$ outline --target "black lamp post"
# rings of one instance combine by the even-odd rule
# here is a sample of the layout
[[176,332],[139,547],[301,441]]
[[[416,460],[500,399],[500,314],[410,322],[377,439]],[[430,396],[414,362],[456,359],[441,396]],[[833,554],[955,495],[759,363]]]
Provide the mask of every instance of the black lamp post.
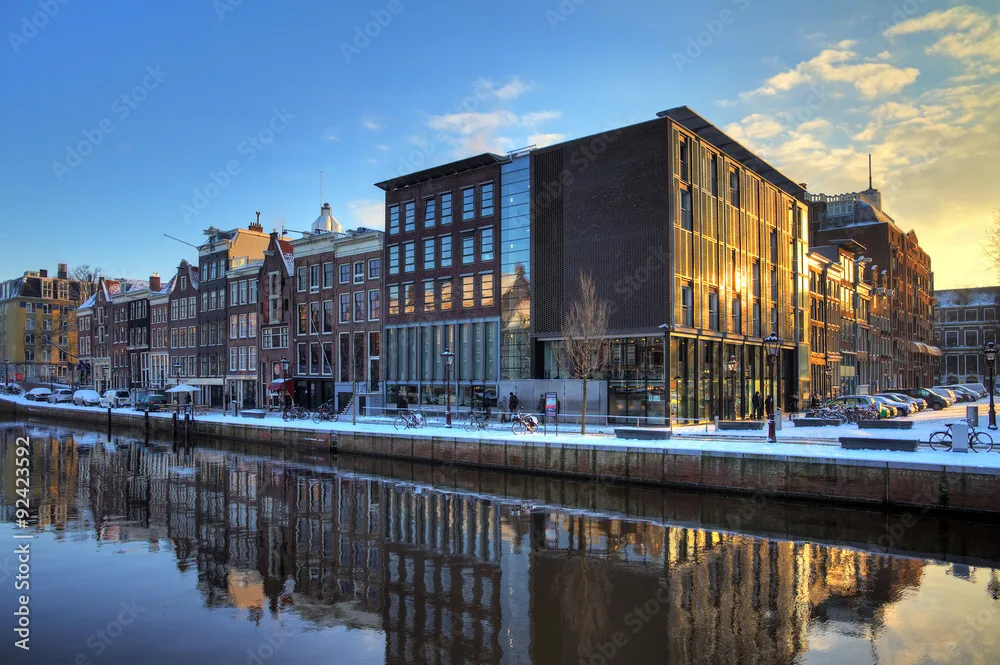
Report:
[[998,429],[996,418],[996,414],[994,400],[995,377],[994,370],[997,352],[996,346],[994,342],[990,342],[986,346],[983,351],[989,372],[990,380],[990,385],[989,389],[990,395],[990,399],[988,417],[988,429],[993,430]]
[[775,409],[775,363],[778,354],[781,340],[773,330],[768,337],[764,339],[764,342],[771,379],[771,406],[768,423],[768,442],[773,443],[777,443],[776,434]]
[[825,384],[826,382],[825,391],[825,397],[829,399],[833,397],[832,394],[832,368],[828,363],[824,368]]
[[731,417],[735,420],[736,416],[735,401],[736,374],[738,370],[738,362],[734,354],[731,354],[727,362],[727,368],[730,376],[731,386],[730,401],[731,399]]
[[110,369],[108,365],[104,365],[103,368],[104,386],[105,392],[108,388],[108,380]]
[[450,407],[450,374],[455,355],[456,354],[447,347],[440,353],[445,367],[446,399],[446,428],[452,428],[452,413]]
[[291,393],[288,391],[287,380],[288,369],[290,364],[289,360],[283,356],[280,361],[282,369],[282,387],[285,392],[291,397]]

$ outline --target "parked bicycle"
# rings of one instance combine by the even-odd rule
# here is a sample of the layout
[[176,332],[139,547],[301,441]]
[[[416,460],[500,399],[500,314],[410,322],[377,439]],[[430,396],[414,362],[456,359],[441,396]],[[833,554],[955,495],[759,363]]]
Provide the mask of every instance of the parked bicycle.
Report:
[[484,430],[488,428],[490,420],[490,416],[489,412],[483,411],[471,411],[464,424],[466,431]]
[[22,389],[16,386],[6,385],[8,386],[0,386],[0,394],[4,395],[19,396],[22,394]]
[[[977,430],[966,418],[961,421],[969,424],[968,438],[969,442],[969,447],[975,452],[991,452],[993,445],[993,441],[991,436],[986,432]],[[946,424],[946,430],[932,433],[929,438],[929,444],[933,450],[951,450],[953,447],[953,423]]]
[[421,428],[426,424],[426,419],[421,413],[414,411],[402,411],[397,417],[394,422],[394,427],[398,430],[402,429]]
[[306,409],[298,405],[294,405],[282,411],[282,419],[286,422],[297,420],[306,420],[310,418],[310,412]]
[[538,423],[537,419],[530,414],[526,414],[520,409],[517,414],[512,419],[512,432],[517,435],[529,433],[533,434],[537,431]]
[[335,422],[339,419],[340,414],[336,409],[333,399],[320,405],[317,411],[312,414],[312,419],[314,423],[319,423],[325,421]]

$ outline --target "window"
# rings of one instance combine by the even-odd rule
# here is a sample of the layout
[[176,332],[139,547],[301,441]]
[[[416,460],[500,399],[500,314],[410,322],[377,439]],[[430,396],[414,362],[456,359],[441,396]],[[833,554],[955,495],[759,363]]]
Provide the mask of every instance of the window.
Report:
[[450,224],[452,221],[452,194],[449,192],[441,195],[441,225]]
[[404,232],[411,232],[415,230],[415,201],[411,201],[404,204]]
[[311,302],[309,305],[309,334],[314,335],[319,334],[321,322],[320,323],[321,302]]
[[693,231],[693,217],[691,191],[685,189],[680,189],[680,196],[681,222],[681,227],[686,230]]
[[341,323],[348,323],[350,320],[350,308],[351,306],[349,293],[343,293],[339,295],[340,300],[339,321]]
[[461,285],[462,289],[461,294],[463,308],[473,308],[475,304],[474,277],[470,275],[461,277]]
[[423,267],[424,270],[433,270],[435,267],[435,248],[436,238],[428,238],[424,240],[423,247],[423,256],[424,260]]
[[202,311],[209,311],[209,293],[205,291],[202,295]]
[[984,321],[992,321],[996,320],[995,309],[991,308],[984,308]]
[[480,216],[491,216],[494,212],[494,183],[486,183],[481,186],[480,193]]
[[234,314],[230,316],[230,339],[237,339],[239,335],[239,324],[238,315]]
[[388,312],[390,316],[397,315],[400,313],[399,298],[400,296],[399,285],[391,285],[387,287],[387,292],[389,304],[389,310]]
[[450,235],[440,237],[440,268],[452,267],[452,239]]
[[978,330],[965,330],[965,346],[978,346]]
[[958,342],[959,336],[958,331],[945,331],[945,347],[958,347]]
[[257,367],[257,350],[256,346],[252,345],[248,347],[248,352],[247,367],[249,371],[255,371]]
[[188,356],[188,366],[189,376],[193,377],[197,377],[197,369],[196,364],[197,356]]
[[369,290],[368,295],[369,305],[368,303],[369,319],[371,321],[378,321],[380,318],[380,291],[376,289],[377,290]]
[[770,332],[777,334],[779,328],[778,311],[776,307],[772,306],[770,309]]
[[755,301],[752,306],[752,330],[751,334],[754,336],[761,337],[761,307],[759,302]]
[[720,329],[719,324],[719,295],[717,290],[713,289],[709,291],[708,298],[709,322],[709,329],[717,331]]
[[466,233],[462,235],[462,264],[470,264],[475,262],[475,241],[474,234],[470,233]]
[[183,320],[188,318],[187,309],[187,300],[182,298],[178,301],[179,303],[179,312],[178,319]]
[[462,217],[463,221],[474,219],[475,215],[475,205],[474,188],[469,187],[462,190]]
[[759,260],[754,260],[752,267],[752,293],[754,297],[760,297],[761,289],[761,277],[760,264]]
[[388,233],[391,235],[398,234],[400,230],[400,209],[398,205],[389,206],[388,213],[389,217],[388,226]]
[[325,300],[322,304],[323,309],[322,314],[322,332],[328,334],[333,332],[333,325],[334,321],[333,314],[333,300]]
[[307,365],[308,345],[300,342],[297,346],[297,374],[303,374],[307,373]]
[[452,309],[452,280],[449,278],[440,280],[440,309],[444,311]]
[[403,309],[404,313],[415,313],[415,287],[413,282],[403,284]]
[[409,242],[403,243],[404,265],[404,272],[409,273],[414,272],[415,268],[415,242]]
[[320,264],[309,265],[310,285],[310,293],[317,293],[320,289]]
[[948,322],[954,322],[958,321],[958,310],[945,310],[945,320]]
[[299,303],[297,306],[297,326],[296,333],[299,335],[303,335],[307,334],[307,322],[308,318],[307,311],[307,303]]
[[712,153],[710,164],[711,172],[711,187],[712,195],[717,197],[719,194],[718,169],[718,155]]
[[738,334],[742,334],[742,318],[741,297],[737,295],[737,296],[733,298],[731,305],[732,319],[731,332]]
[[388,247],[388,258],[389,274],[394,275],[399,274],[400,264],[399,245],[393,245]]
[[365,319],[365,295],[364,291],[354,292],[354,322],[363,322]]
[[230,284],[230,306],[238,306],[238,283],[234,282],[235,283]]
[[681,288],[682,325],[688,327],[693,327],[694,323],[693,308],[693,287],[689,284],[684,284]]
[[680,177],[683,181],[690,182],[690,145],[687,137],[682,136],[679,140],[679,173]]
[[339,284],[346,284],[350,283],[351,275],[351,268],[350,264],[347,263],[339,265]]
[[480,247],[480,261],[492,261],[494,257],[494,232],[493,228],[485,228],[481,230]]
[[[965,312],[965,321],[978,321],[978,311],[975,309],[967,309]],[[967,373],[973,373],[972,371]]]
[[435,310],[436,299],[435,296],[435,284],[433,280],[428,280],[423,282],[423,291],[424,295],[423,304],[423,311],[427,312],[431,312]]
[[729,177],[730,199],[731,204],[736,207],[740,207],[740,175],[738,171],[732,168],[729,172]]
[[424,200],[424,222],[425,228],[431,228],[435,226],[436,218],[436,198],[432,197]]
[[[296,272],[297,278],[297,292],[306,292],[307,282],[306,284],[307,277],[306,266],[301,266],[303,267],[298,267]],[[231,300],[231,304],[234,304]]]
[[368,260],[368,278],[371,280],[380,278],[380,263],[381,263],[379,258],[373,258]]
[[239,371],[246,371],[247,367],[247,347],[242,345],[239,349]]
[[992,343],[996,343],[996,330],[984,330],[983,337],[983,343],[986,344]]
[[322,289],[329,289],[333,287],[333,262],[327,262],[322,265],[323,278]]
[[481,306],[493,306],[494,302],[494,276],[492,272],[488,273],[484,273],[480,275],[480,302]]
[[239,282],[239,305],[246,305],[248,301],[248,282],[245,280]]
[[966,367],[965,371],[967,375],[979,374],[979,356],[970,354],[965,356],[966,363]]
[[354,284],[359,284],[365,282],[365,266],[363,261],[359,261],[354,263]]
[[220,308],[218,298],[217,291],[213,290],[209,293],[209,310],[215,310]]
[[248,315],[248,337],[253,338],[257,337],[257,312],[250,312]]
[[183,291],[187,289],[187,277],[182,275],[180,283],[181,291]]

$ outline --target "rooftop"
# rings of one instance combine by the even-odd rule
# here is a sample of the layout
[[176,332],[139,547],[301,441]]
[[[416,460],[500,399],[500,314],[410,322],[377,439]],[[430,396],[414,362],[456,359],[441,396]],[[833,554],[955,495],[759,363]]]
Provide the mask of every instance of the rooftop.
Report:
[[430,181],[437,178],[453,175],[496,164],[506,162],[508,158],[491,153],[485,153],[467,158],[387,180],[374,185],[386,191],[390,191],[403,188]]

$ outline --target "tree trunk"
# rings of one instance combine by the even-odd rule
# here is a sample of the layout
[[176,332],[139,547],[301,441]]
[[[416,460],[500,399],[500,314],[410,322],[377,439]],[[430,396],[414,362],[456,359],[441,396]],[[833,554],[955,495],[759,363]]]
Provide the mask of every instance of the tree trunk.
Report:
[[582,425],[581,434],[586,435],[587,413],[587,380],[583,378],[582,385],[583,400],[582,411]]

